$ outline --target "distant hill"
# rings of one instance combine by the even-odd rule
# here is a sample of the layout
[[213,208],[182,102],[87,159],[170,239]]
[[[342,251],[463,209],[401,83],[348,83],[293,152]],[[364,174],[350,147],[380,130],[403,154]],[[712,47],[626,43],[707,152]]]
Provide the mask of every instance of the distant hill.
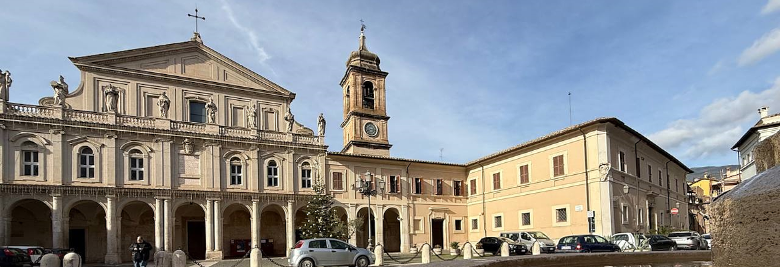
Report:
[[690,182],[694,180],[703,177],[705,172],[710,174],[713,178],[720,179],[720,171],[725,168],[729,167],[733,170],[739,168],[739,165],[725,165],[723,166],[715,166],[695,167],[691,168],[694,172],[686,176],[687,181]]

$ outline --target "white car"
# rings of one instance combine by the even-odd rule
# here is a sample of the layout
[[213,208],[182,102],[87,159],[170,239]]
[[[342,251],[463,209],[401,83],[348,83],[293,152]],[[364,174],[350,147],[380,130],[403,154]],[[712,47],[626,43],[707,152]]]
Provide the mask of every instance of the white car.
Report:
[[708,249],[707,242],[698,232],[692,231],[682,231],[680,232],[673,232],[668,235],[668,237],[677,243],[677,249],[688,249],[693,250]]
[[347,243],[340,240],[329,238],[318,238],[298,241],[292,249],[288,261],[291,266],[296,267],[335,266],[349,266],[366,267],[374,263],[374,254],[363,248],[357,248]]
[[711,235],[708,233],[701,236],[706,240],[708,248],[708,249],[712,249]]

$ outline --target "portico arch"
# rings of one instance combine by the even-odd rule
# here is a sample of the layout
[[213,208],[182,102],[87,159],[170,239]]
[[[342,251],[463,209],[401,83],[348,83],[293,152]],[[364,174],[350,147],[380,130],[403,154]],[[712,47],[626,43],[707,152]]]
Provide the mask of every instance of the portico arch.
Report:
[[192,257],[196,259],[205,259],[206,255],[206,235],[205,212],[204,207],[196,203],[189,202],[182,203],[176,207],[175,212],[174,235],[174,248],[181,248],[186,251]]
[[239,258],[244,256],[254,244],[250,245],[251,237],[251,210],[246,205],[238,203],[233,203],[224,208],[222,219],[223,226],[222,229],[222,240],[218,240],[217,242],[222,242],[223,251],[225,258]]
[[275,204],[271,204],[264,207],[262,210],[260,218],[260,247],[264,255],[277,256],[285,256],[288,245],[286,241],[286,221],[285,210],[279,205]]
[[399,211],[395,208],[389,208],[384,211],[382,227],[383,227],[383,238],[385,250],[389,252],[400,252],[401,242],[400,215]]
[[64,213],[67,217],[63,220],[68,222],[68,226],[66,230],[66,244],[82,257],[86,263],[102,263],[107,252],[106,212],[104,207],[96,201],[90,200],[81,200],[73,203]]
[[362,221],[361,227],[358,228],[355,234],[357,238],[357,246],[364,248],[368,246],[368,242],[369,234],[375,241],[375,234],[376,230],[375,225],[375,214],[372,208],[367,207],[363,207],[358,210],[357,214],[357,218]]
[[52,227],[52,212],[50,206],[41,200],[33,199],[22,199],[9,206],[8,211],[9,224],[7,229],[11,230],[7,233],[10,237],[10,244],[21,244],[46,247],[52,247],[53,242]]
[[121,215],[120,220],[119,237],[120,257],[123,262],[132,262],[131,253],[121,253],[123,248],[128,247],[131,243],[136,242],[137,237],[140,236],[147,242],[153,245],[155,244],[155,232],[154,211],[149,203],[138,201],[130,201],[121,206],[119,210]]

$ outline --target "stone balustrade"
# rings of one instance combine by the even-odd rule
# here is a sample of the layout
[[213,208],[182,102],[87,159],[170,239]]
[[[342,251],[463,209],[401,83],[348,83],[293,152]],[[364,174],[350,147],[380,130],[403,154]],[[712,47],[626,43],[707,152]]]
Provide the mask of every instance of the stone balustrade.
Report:
[[241,127],[233,127],[202,123],[175,121],[161,118],[141,117],[109,113],[67,109],[62,107],[50,106],[41,106],[6,102],[5,109],[0,109],[0,114],[4,114],[16,116],[59,120],[72,122],[93,123],[132,127],[145,129],[168,130],[177,132],[194,133],[239,138],[254,139],[260,141],[275,141],[297,143],[311,145],[324,145],[323,136],[309,136],[291,133],[261,130]]

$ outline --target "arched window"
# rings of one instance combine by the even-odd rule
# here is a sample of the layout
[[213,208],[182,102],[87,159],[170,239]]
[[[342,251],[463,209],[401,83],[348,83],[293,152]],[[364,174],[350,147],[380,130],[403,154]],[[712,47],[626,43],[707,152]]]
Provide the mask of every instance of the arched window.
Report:
[[312,171],[311,166],[308,162],[304,162],[301,166],[301,188],[311,188],[312,186],[311,181],[312,183]]
[[370,109],[374,109],[374,88],[373,84],[369,81],[367,81],[363,83],[363,91],[362,89],[363,97],[363,107],[366,108]]
[[39,147],[33,142],[29,141],[25,141],[22,145],[22,176],[38,176],[39,170],[39,153],[37,149]]
[[272,160],[268,162],[267,169],[267,186],[272,187],[278,187],[279,185],[278,168],[277,163],[273,160]]
[[129,156],[130,167],[129,172],[130,170],[130,174],[129,181],[144,181],[144,169],[145,171],[143,154],[139,149],[134,149],[130,151]]
[[237,157],[233,157],[230,161],[230,185],[241,185],[242,183],[243,166],[241,160]]
[[90,147],[84,146],[79,150],[79,178],[95,178],[95,156],[93,151]]

